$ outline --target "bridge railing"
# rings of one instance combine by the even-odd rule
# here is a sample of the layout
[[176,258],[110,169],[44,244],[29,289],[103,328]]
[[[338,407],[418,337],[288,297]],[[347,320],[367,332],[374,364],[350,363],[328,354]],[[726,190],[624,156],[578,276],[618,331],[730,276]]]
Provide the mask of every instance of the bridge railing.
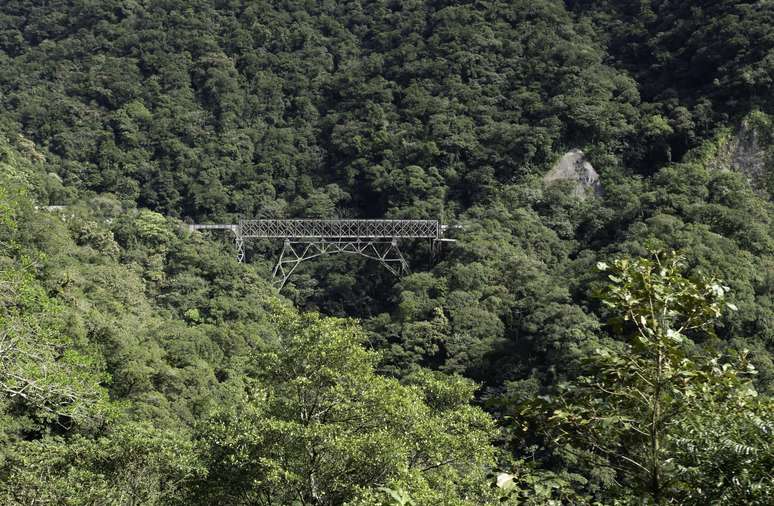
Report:
[[442,234],[442,228],[437,220],[377,220],[345,219],[335,220],[313,219],[279,220],[266,219],[262,220],[240,220],[239,225],[242,238],[329,238],[352,239],[405,238],[440,238]]

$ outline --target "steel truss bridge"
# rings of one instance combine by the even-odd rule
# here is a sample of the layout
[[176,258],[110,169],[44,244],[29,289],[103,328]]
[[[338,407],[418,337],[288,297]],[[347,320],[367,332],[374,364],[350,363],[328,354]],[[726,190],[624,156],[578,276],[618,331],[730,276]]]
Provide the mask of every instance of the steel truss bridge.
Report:
[[407,239],[430,239],[434,248],[441,242],[454,242],[444,236],[448,230],[459,226],[442,225],[438,220],[377,220],[355,219],[262,219],[258,220],[241,220],[236,224],[189,224],[189,230],[227,230],[234,234],[238,262],[245,261],[245,240],[262,239],[284,239],[284,245],[273,271],[273,283],[281,290],[298,265],[304,261],[328,254],[343,253],[360,255],[379,262],[397,277],[409,272],[409,266],[399,248],[399,241]]

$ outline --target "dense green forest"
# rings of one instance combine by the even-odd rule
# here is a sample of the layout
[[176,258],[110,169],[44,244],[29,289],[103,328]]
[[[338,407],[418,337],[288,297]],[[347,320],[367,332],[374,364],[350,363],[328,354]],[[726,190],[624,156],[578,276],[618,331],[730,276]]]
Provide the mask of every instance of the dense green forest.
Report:
[[[0,10],[0,504],[191,505],[771,504],[774,494],[774,5],[771,1],[565,0],[190,0],[7,0]],[[230,222],[243,218],[433,218],[463,226],[438,252],[419,241],[402,245],[413,272],[399,278],[360,256],[335,255],[303,263],[280,292],[270,283],[279,244],[250,241],[245,263],[237,262],[229,236],[188,231],[184,223]],[[547,177],[559,159],[580,149],[600,181]]]

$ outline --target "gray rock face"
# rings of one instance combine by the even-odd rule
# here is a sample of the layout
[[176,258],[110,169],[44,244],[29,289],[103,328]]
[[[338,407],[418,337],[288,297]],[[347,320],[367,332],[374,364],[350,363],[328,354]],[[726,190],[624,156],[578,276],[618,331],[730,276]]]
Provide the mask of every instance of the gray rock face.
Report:
[[601,196],[603,192],[602,186],[599,180],[599,175],[593,167],[586,159],[582,150],[578,149],[573,149],[564,155],[543,178],[544,183],[551,183],[557,181],[570,181],[574,183],[572,193],[579,198],[585,198],[590,195]]
[[768,176],[768,156],[766,143],[760,132],[745,120],[736,131],[733,136],[719,148],[716,156],[708,163],[708,168],[712,170],[731,170],[745,175],[752,187],[758,190],[765,189]]

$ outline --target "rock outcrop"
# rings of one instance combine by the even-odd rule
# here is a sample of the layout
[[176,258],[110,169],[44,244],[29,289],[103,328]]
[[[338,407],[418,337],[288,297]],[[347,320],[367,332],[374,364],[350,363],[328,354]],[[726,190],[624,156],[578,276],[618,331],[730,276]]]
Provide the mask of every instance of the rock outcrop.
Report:
[[712,170],[729,170],[741,173],[747,178],[753,188],[759,191],[765,191],[771,178],[771,160],[770,153],[772,132],[768,132],[762,125],[757,125],[748,118],[737,128],[735,132],[722,142],[718,148],[716,154],[708,161],[708,168]]
[[572,193],[579,198],[585,198],[590,195],[601,196],[603,191],[598,174],[591,164],[586,159],[582,150],[578,149],[573,149],[565,154],[543,178],[544,182],[549,183],[560,181],[570,181],[574,183]]

